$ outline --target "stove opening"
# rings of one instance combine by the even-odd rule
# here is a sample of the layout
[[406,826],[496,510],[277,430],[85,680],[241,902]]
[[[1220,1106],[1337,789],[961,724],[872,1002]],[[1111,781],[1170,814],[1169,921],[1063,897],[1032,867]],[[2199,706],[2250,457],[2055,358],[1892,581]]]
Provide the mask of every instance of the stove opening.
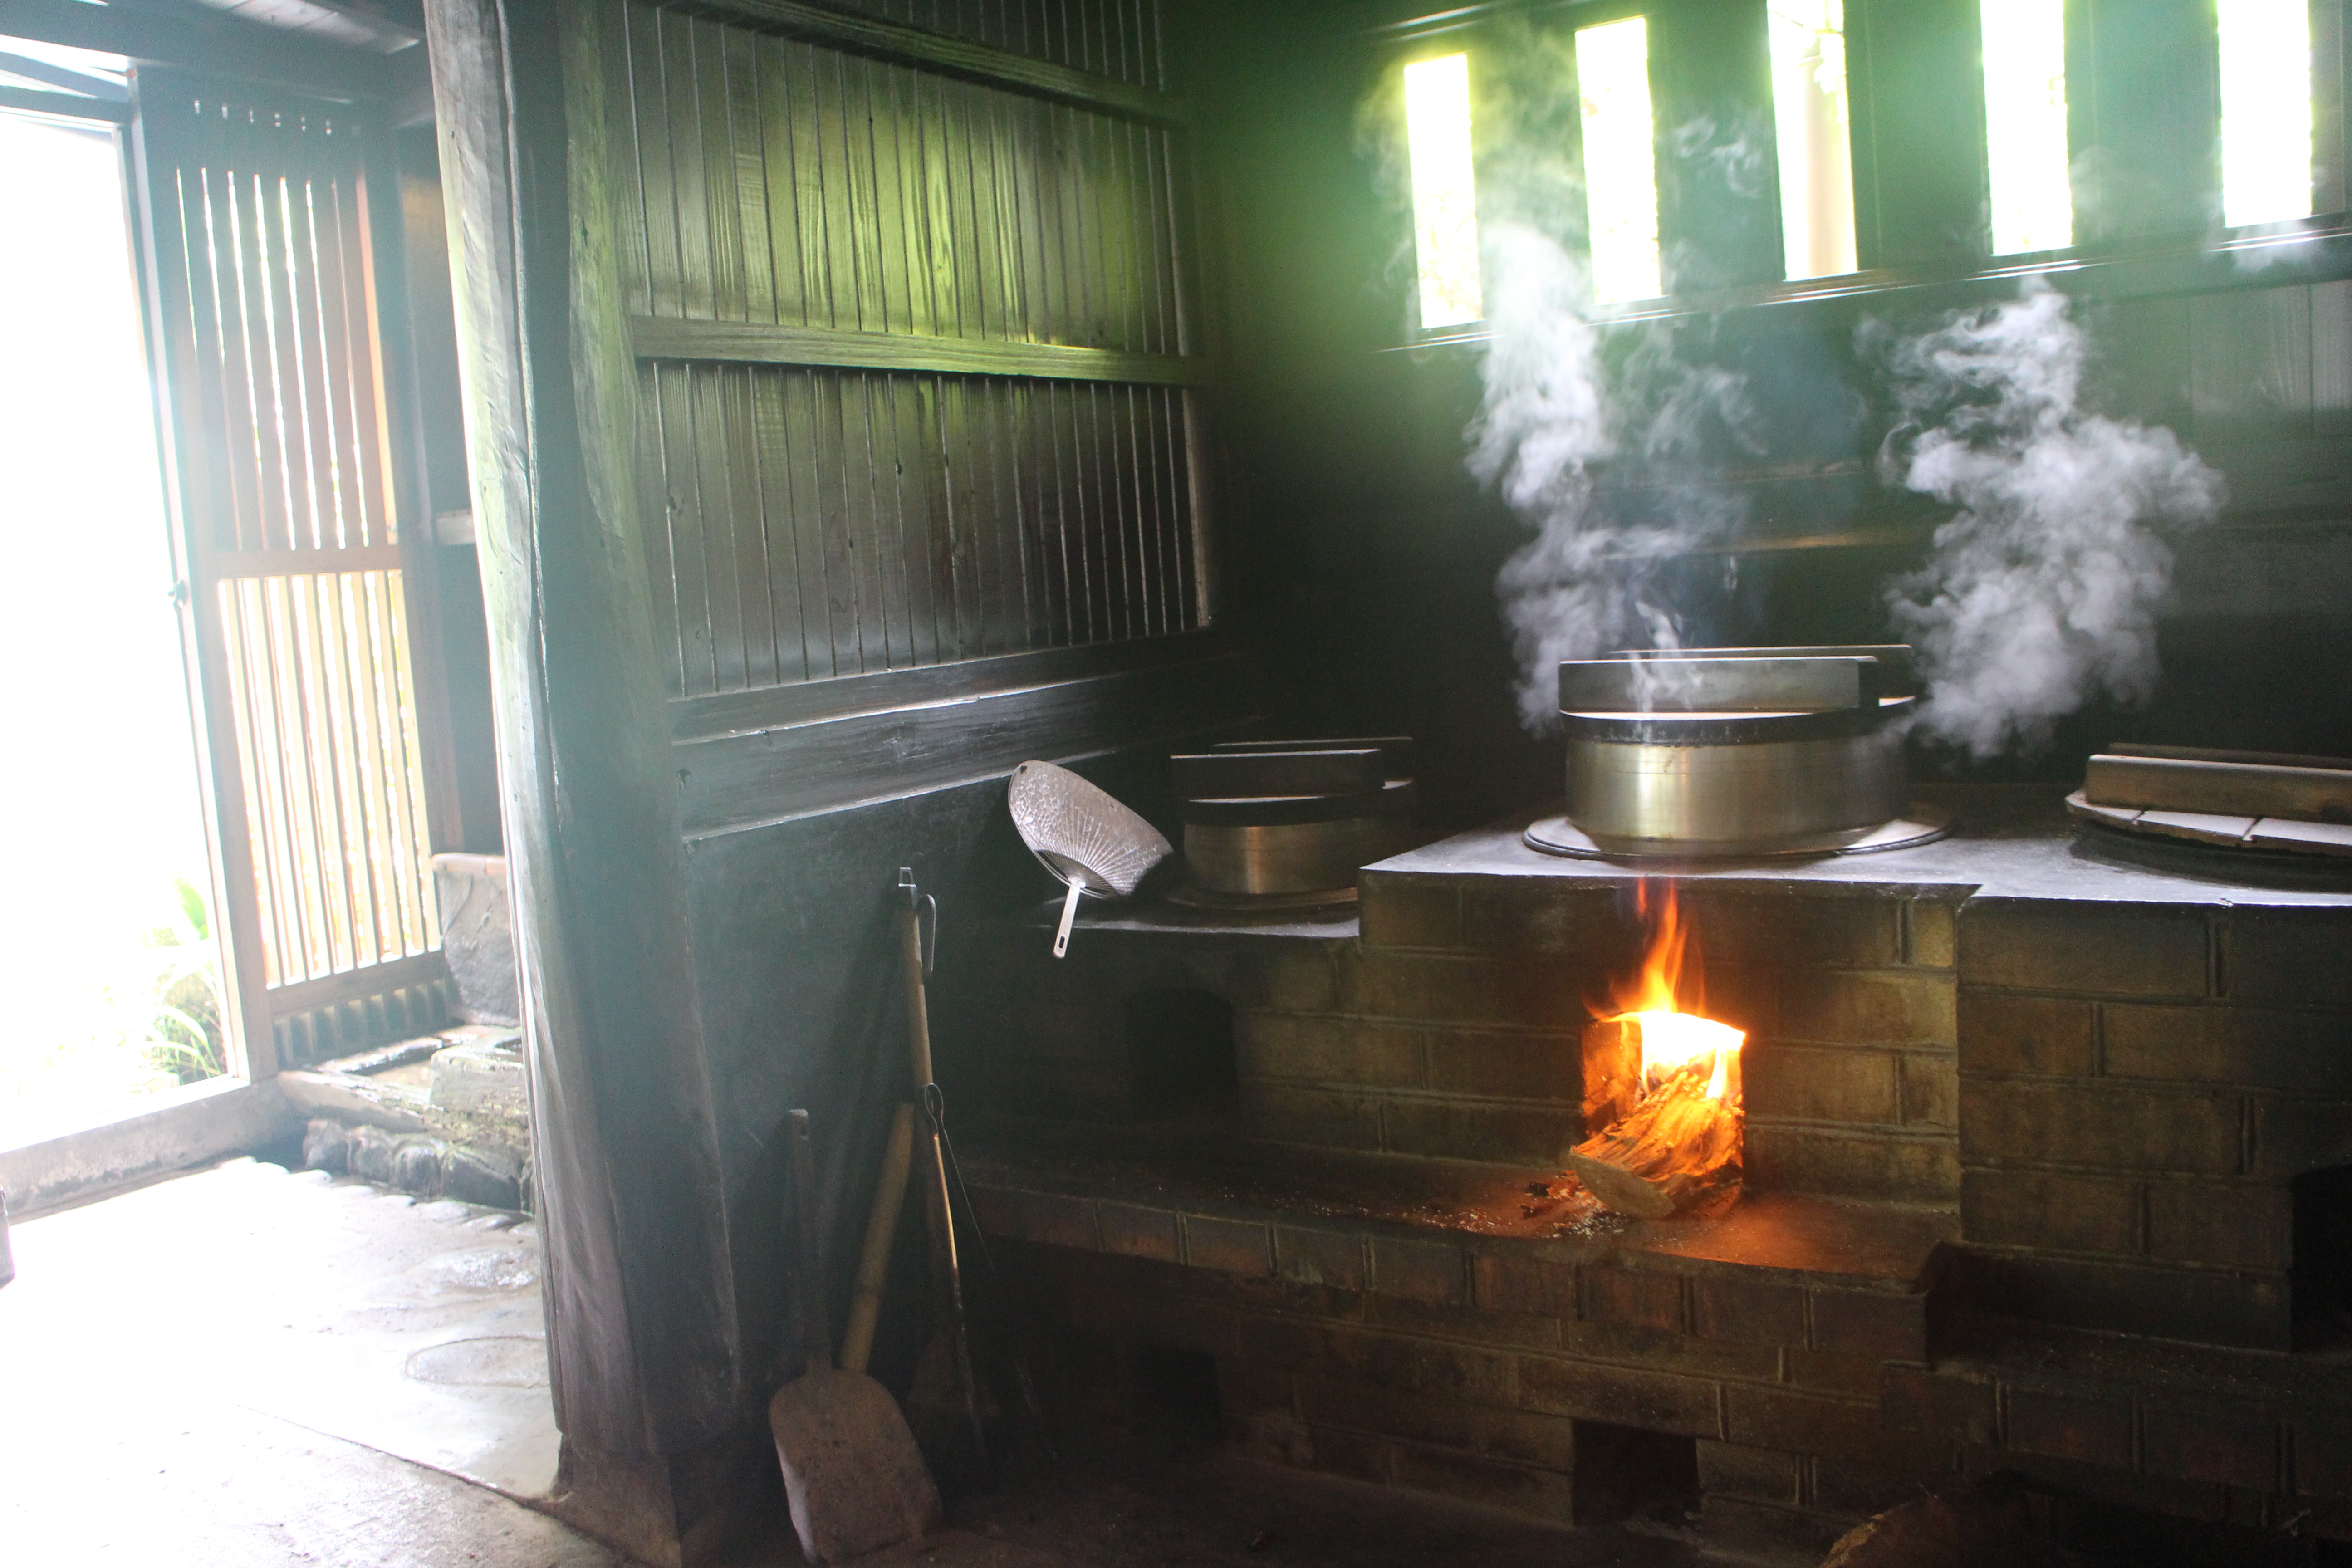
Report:
[[1575,1460],[1573,1512],[1580,1527],[1635,1521],[1681,1526],[1699,1506],[1696,1438],[1592,1421],[1573,1423]]
[[1148,1119],[1238,1115],[1239,1092],[1233,1006],[1221,998],[1197,988],[1157,988],[1135,993],[1124,1000],[1124,1024],[1135,1115]]
[[1139,1436],[1174,1449],[1189,1449],[1216,1444],[1223,1435],[1216,1363],[1205,1353],[1138,1343],[1130,1348],[1126,1378],[1135,1428]]
[[2294,1180],[2292,1201],[2291,1285],[2295,1342],[2298,1349],[2338,1349],[2352,1345],[2352,1166],[2341,1166],[2306,1173]]

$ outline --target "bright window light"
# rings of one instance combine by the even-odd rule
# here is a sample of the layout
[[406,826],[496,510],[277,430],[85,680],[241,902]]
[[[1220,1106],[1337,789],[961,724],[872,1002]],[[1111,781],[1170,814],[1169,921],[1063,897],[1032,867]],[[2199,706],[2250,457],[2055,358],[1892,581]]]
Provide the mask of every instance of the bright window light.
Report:
[[1576,47],[1595,299],[1604,303],[1654,298],[1663,294],[1659,253],[1654,118],[1648,74],[1646,18],[1637,16],[1577,31]]
[[1483,318],[1467,56],[1456,54],[1406,65],[1404,78],[1410,169],[1413,200],[1421,325],[1427,330],[1476,321]]
[[2223,205],[2225,224],[2233,226],[2275,222],[2308,216],[2312,208],[2313,117],[2308,0],[2221,0],[2219,8]]
[[1979,0],[1988,134],[1991,248],[1995,256],[2063,248],[2074,244],[2074,212],[2070,182],[2063,0]]
[[1857,266],[1843,0],[1769,0],[1767,12],[1778,149],[1786,278],[1796,279],[1851,273]]

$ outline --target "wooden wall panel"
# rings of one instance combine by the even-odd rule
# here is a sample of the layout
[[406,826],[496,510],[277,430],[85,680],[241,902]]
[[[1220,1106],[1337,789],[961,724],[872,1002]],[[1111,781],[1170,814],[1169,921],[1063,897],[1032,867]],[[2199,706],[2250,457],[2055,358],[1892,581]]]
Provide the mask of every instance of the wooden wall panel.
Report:
[[[932,69],[739,20],[626,0],[605,0],[618,249],[639,358],[640,481],[674,696],[696,698],[1197,629],[1204,600],[1194,530],[1194,430],[1177,237],[1183,220],[1181,132],[1172,123]],[[1071,5],[1070,48],[1096,62],[1142,59],[1101,44],[1149,10]],[[983,43],[1014,11],[974,6],[958,14]],[[893,20],[933,26],[929,5]]]
[[645,516],[667,521],[653,531],[669,591],[659,611],[675,651],[673,695],[701,696],[1046,648],[1166,636],[1196,626],[1181,390],[1024,378],[914,374],[655,360],[640,365]]
[[615,161],[624,191],[623,277],[635,313],[894,334],[1078,345],[1153,354],[1181,353],[1170,237],[1180,175],[1172,130],[635,2],[625,5],[628,107]]

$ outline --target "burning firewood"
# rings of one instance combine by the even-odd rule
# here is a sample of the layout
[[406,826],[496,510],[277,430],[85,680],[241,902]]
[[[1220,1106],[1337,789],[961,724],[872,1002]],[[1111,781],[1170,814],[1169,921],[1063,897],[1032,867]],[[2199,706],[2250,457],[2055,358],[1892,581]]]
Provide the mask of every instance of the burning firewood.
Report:
[[1701,1196],[1738,1182],[1742,1174],[1743,1120],[1739,1062],[1742,1031],[1681,1009],[1677,1001],[1687,937],[1669,887],[1637,983],[1620,997],[1621,1010],[1587,1026],[1583,1042],[1585,1126],[1601,1129],[1566,1155],[1567,1167],[1602,1205],[1642,1218],[1666,1218]]
[[[1577,1146],[1566,1158],[1567,1166],[1605,1206],[1641,1218],[1666,1218],[1696,1199],[1739,1179],[1742,1172],[1741,1102],[1737,1084],[1737,1052],[1734,1048],[1712,1050],[1671,1068],[1615,1122]],[[1622,1021],[1608,1019],[1593,1029],[1615,1031]]]

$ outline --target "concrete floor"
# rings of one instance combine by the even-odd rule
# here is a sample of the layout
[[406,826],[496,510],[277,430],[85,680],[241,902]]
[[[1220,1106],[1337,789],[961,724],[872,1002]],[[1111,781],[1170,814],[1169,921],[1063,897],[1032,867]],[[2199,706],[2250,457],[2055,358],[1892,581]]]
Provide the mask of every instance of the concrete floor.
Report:
[[[535,1230],[527,1220],[240,1160],[15,1226],[17,1279],[0,1293],[0,1563],[96,1568],[625,1568],[627,1560],[529,1507],[552,1482],[557,1443],[546,1388]],[[957,1499],[939,1537],[867,1560],[863,1568],[1685,1568],[1698,1558],[1692,1541],[1615,1530],[1570,1533],[1495,1514],[1234,1459],[1215,1451],[1213,1430],[1160,1431],[1147,1423],[1115,1434],[1063,1434],[1061,1461],[1013,1463],[997,1489]],[[761,1568],[790,1568],[800,1557],[787,1532],[745,1560]]]
[[618,1568],[625,1560],[514,1500],[541,1496],[553,1479],[556,1436],[547,1396],[535,1231],[517,1217],[239,1161],[13,1226],[17,1280],[1,1291],[0,1560],[20,1563],[241,1568],[465,1564],[476,1568]]

